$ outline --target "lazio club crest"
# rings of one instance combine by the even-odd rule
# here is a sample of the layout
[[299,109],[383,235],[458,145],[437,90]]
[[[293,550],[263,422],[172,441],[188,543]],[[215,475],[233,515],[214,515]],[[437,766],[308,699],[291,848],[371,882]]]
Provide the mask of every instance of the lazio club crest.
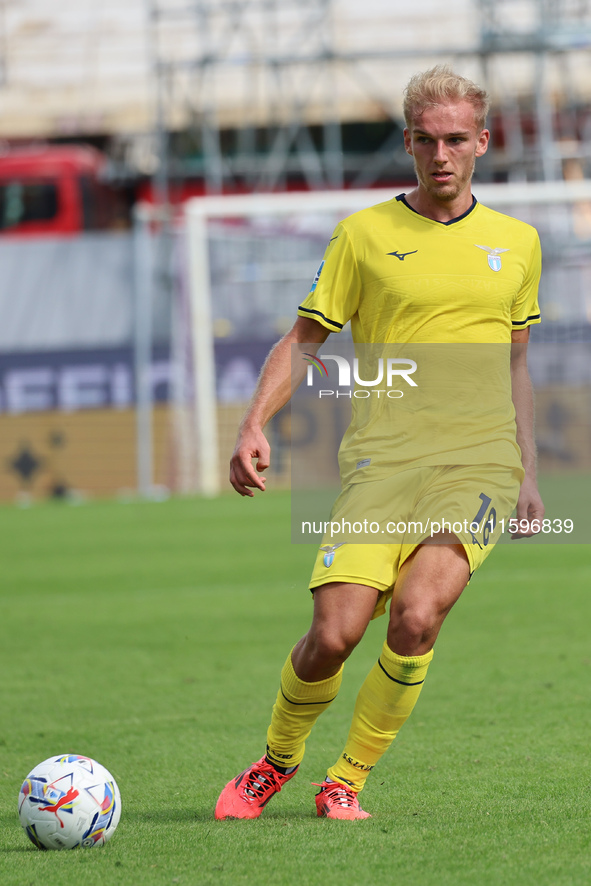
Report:
[[478,248],[484,250],[487,254],[488,264],[491,269],[496,272],[500,271],[502,266],[500,255],[505,252],[509,251],[509,249],[501,248],[492,248],[482,245],[474,244]]
[[323,563],[326,568],[329,568],[332,564],[334,560],[335,555],[335,551],[345,543],[339,543],[334,545],[324,545],[320,547],[320,550],[325,552],[323,559]]

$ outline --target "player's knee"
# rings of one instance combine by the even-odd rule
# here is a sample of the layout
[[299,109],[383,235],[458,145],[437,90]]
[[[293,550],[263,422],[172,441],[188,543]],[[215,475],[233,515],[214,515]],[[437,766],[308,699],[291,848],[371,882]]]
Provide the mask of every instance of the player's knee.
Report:
[[361,638],[356,632],[348,630],[338,629],[330,627],[319,627],[314,631],[312,640],[315,657],[320,661],[342,663],[347,659],[358,643]]
[[398,605],[392,612],[388,634],[393,637],[417,644],[427,639],[436,628],[438,620],[429,609]]

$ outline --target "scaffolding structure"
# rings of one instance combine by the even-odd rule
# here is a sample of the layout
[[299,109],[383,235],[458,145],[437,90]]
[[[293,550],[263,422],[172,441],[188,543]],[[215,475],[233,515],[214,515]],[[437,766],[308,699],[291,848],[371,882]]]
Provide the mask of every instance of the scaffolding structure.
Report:
[[[587,0],[478,0],[480,23],[480,42],[478,50],[486,83],[496,97],[497,118],[503,130],[505,144],[491,156],[491,163],[512,181],[535,179],[548,181],[584,177],[586,167],[591,159],[591,113],[577,93],[577,64],[585,66],[580,74],[588,79],[591,59],[591,2]],[[502,75],[508,54],[521,58],[522,65],[528,69],[529,93],[519,96]]]
[[[310,189],[373,186],[386,171],[411,172],[400,138],[400,111],[368,71],[367,63],[402,62],[411,60],[467,60],[480,66],[483,80],[493,95],[493,106],[503,143],[494,145],[481,170],[488,179],[554,180],[563,178],[566,161],[576,161],[569,177],[576,177],[591,159],[591,113],[582,113],[573,64],[588,66],[591,59],[591,0],[472,0],[477,32],[473,45],[358,50],[340,49],[335,38],[335,0],[147,0],[151,26],[153,75],[157,89],[156,136],[159,160],[157,182],[165,193],[168,178],[202,177],[208,194],[229,190],[266,191],[285,189],[290,178],[296,176]],[[338,101],[337,79],[345,75],[365,92],[378,118],[390,124],[379,147],[354,158],[343,153],[342,136],[344,120]],[[192,159],[179,161],[177,151],[171,151],[170,134],[182,129],[192,149]],[[217,98],[230,81],[241,84],[232,112]],[[520,69],[525,86],[516,90],[511,71]]]
[[[280,190],[288,173],[300,173],[310,188],[343,187],[340,126],[332,88],[334,53],[331,35],[332,0],[199,0],[181,5],[167,0],[149,0],[153,39],[153,66],[157,87],[157,141],[162,164],[172,176],[192,171],[204,177],[207,193],[220,193],[225,185],[241,185],[249,190]],[[179,104],[183,106],[198,159],[180,171],[167,148],[167,136],[174,127]],[[217,101],[218,89],[226,71],[241,68],[242,94],[237,102],[237,119],[223,120]],[[223,131],[230,123],[237,131],[236,141],[230,150],[224,150]],[[309,128],[311,106],[314,118],[323,120],[315,144]],[[181,26],[186,37],[183,48],[173,38]],[[300,72],[305,67],[305,74],[294,79],[294,71]]]

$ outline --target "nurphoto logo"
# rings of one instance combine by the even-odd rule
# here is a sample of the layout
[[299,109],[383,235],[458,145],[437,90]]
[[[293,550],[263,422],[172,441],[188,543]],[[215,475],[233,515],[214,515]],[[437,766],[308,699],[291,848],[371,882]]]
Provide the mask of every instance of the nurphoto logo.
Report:
[[[312,373],[315,367],[323,378],[328,376],[328,370],[323,362],[312,354],[304,353],[302,356],[305,361],[309,364],[308,379]],[[312,383],[308,380],[308,386]]]
[[[404,396],[404,391],[394,388],[394,384],[400,384],[401,380],[411,387],[418,387],[417,382],[411,377],[418,368],[415,360],[404,358],[381,358],[377,359],[376,377],[372,379],[362,379],[359,364],[359,358],[355,357],[352,361],[340,355],[332,354],[322,354],[316,357],[306,353],[301,356],[308,364],[306,384],[311,388],[314,384],[314,368],[318,371],[323,379],[330,376],[325,361],[335,361],[338,372],[337,387],[346,390],[322,389],[318,391],[318,397],[355,397],[359,399],[369,398],[373,395],[379,397],[383,394],[390,399],[398,399]],[[352,391],[352,379],[356,389]],[[386,385],[379,389],[378,385]]]

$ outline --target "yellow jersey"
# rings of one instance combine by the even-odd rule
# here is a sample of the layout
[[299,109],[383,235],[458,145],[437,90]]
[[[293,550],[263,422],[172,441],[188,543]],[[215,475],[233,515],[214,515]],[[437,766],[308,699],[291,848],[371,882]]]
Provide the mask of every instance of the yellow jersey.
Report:
[[[511,397],[510,358],[511,332],[541,321],[537,297],[541,266],[541,249],[535,228],[483,206],[475,200],[468,212],[446,224],[431,220],[414,211],[402,196],[356,213],[337,225],[311,290],[297,313],[316,320],[332,331],[339,332],[350,319],[359,358],[365,367],[357,377],[371,381],[379,377],[379,358],[383,354],[382,368],[389,365],[388,359],[414,361],[413,387],[402,377],[399,399],[392,399],[383,383],[369,388],[356,384],[351,396],[352,420],[342,442],[339,456],[342,484],[378,479],[407,465],[434,464],[502,464],[521,470],[521,455],[516,442],[515,414]],[[331,349],[325,344],[319,351],[320,358]]]

